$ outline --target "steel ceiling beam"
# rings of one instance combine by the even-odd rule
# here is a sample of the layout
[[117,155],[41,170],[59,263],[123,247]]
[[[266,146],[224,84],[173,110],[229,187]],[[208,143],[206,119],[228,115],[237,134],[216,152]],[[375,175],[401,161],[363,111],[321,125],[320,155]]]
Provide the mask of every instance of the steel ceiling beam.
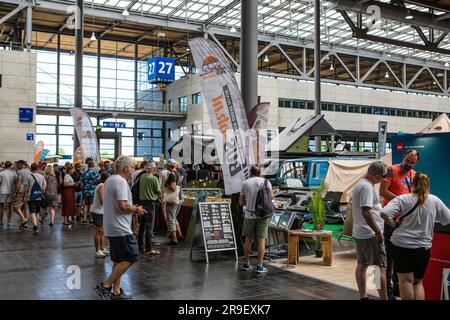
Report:
[[423,44],[418,44],[402,41],[371,35],[367,34],[367,30],[356,29],[358,30],[352,35],[356,38],[373,41],[375,42],[389,44],[397,46],[410,48],[417,49],[423,51],[434,52],[443,54],[450,55],[450,50],[448,49],[439,48],[436,46],[428,44],[422,45]]
[[373,41],[375,42],[389,44],[404,47],[422,50],[423,51],[435,52],[445,54],[450,54],[450,50],[448,49],[438,48],[438,44],[441,42],[444,37],[440,37],[438,42],[430,42],[427,38],[419,26],[412,26],[412,28],[416,30],[424,44],[419,44],[377,36],[368,34],[369,29],[365,28],[358,28],[352,20],[344,10],[338,10],[341,14],[351,29],[353,37],[360,39]]
[[[351,49],[347,47],[335,45],[329,46],[328,44],[322,43],[321,47],[323,51],[331,51],[342,54],[353,56],[359,56],[372,59],[386,59],[385,55],[381,53],[377,53],[373,51],[365,50],[359,50]],[[295,48],[304,48],[314,50],[314,44],[309,42],[279,36],[279,37],[266,36],[260,34],[258,38],[259,42],[270,43],[275,42],[281,45],[289,46]],[[410,58],[401,58],[394,56],[385,60],[400,63],[406,63],[419,66],[423,66],[425,64],[431,67],[443,69],[443,63],[439,62],[433,62],[420,59]],[[225,37],[238,39],[240,38],[239,34],[230,34],[230,32],[219,28],[210,28],[209,33],[213,32],[216,36],[219,35]]]
[[19,12],[25,8],[28,7],[28,4],[19,4],[18,7],[17,7],[7,14],[1,18],[0,19],[0,24],[2,24]]
[[[171,28],[189,31],[194,31],[202,32],[202,23],[192,23],[194,22],[187,23],[182,19],[177,19],[173,18],[169,20],[164,16],[152,15],[147,14],[143,16],[136,15],[131,12],[129,16],[125,17],[122,14],[123,9],[117,8],[111,8],[107,7],[97,8],[98,7],[90,8],[86,7],[84,10],[84,15],[99,18],[104,18],[114,20],[124,21],[155,27]],[[66,14],[66,10],[70,6],[74,3],[69,1],[59,2],[55,2],[44,0],[39,0],[35,8],[37,10],[49,10]],[[22,0],[2,0],[4,3],[20,5],[28,5],[28,3]]]
[[189,0],[185,0],[181,3],[175,8],[170,12],[169,12],[168,16],[169,18],[173,16],[176,12],[184,8],[185,8],[186,4],[190,1]]
[[239,0],[235,0],[223,8],[207,19],[204,23],[206,25],[210,24],[212,22],[217,18],[221,16],[228,11],[232,9],[236,6],[242,1]]
[[[435,21],[435,19],[439,17],[433,14],[407,9],[402,7],[376,1],[370,1],[363,3],[351,0],[329,0],[335,4],[337,9],[348,11],[352,11],[358,13],[367,14],[367,8],[372,5],[377,5],[380,9],[381,18],[401,22],[409,25],[430,28],[446,32],[450,32],[450,23],[443,21]],[[414,19],[408,20],[404,18],[408,11],[414,16]]]

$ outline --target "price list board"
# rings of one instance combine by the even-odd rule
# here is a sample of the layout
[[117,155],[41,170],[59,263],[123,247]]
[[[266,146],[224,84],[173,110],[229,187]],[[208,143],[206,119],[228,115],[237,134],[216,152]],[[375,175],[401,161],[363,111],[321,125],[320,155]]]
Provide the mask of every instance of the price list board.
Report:
[[234,229],[230,205],[230,202],[203,202],[198,204],[199,208],[202,231],[206,252],[230,250],[237,250],[234,232]]

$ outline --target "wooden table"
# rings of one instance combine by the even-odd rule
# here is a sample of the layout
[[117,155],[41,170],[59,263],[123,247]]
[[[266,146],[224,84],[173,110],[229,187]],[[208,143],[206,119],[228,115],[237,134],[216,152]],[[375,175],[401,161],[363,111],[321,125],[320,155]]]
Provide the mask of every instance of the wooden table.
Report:
[[304,237],[316,237],[320,236],[323,250],[323,264],[327,266],[332,266],[332,235],[331,231],[321,231],[293,230],[288,231],[288,264],[292,264],[297,265],[300,255],[299,238]]

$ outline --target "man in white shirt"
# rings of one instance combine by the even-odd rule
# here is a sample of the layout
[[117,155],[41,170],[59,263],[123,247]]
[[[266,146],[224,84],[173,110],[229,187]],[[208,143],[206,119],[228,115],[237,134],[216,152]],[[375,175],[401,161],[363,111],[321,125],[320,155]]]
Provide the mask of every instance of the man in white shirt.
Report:
[[386,254],[383,234],[384,222],[380,215],[382,208],[377,194],[373,185],[380,183],[387,175],[387,166],[378,160],[370,164],[366,176],[357,183],[353,189],[352,194],[353,222],[353,236],[356,240],[357,266],[355,273],[356,280],[361,299],[364,300],[368,299],[366,288],[366,273],[368,265],[373,265],[378,266],[379,270],[377,274],[380,286],[378,289],[380,299],[387,300],[386,275]]
[[12,224],[12,196],[14,192],[15,187],[15,183],[17,176],[15,172],[11,170],[12,166],[12,162],[6,161],[4,165],[4,170],[0,172],[0,228],[4,227],[3,226],[3,218],[4,208],[7,212],[7,229],[11,228]]
[[133,205],[131,191],[128,182],[131,180],[134,169],[134,162],[131,158],[124,156],[120,156],[115,163],[116,174],[107,179],[104,186],[104,215],[103,220],[104,234],[108,237],[110,244],[110,257],[114,264],[111,274],[104,283],[98,284],[95,288],[96,292],[104,299],[119,300],[132,299],[130,295],[125,294],[120,285],[121,277],[137,259],[139,253],[137,240],[132,230],[132,217],[134,213],[142,217],[146,212],[142,206]]
[[[264,184],[266,179],[261,177],[260,176],[260,169],[256,166],[252,166],[250,170],[250,177],[242,184],[239,202],[240,206],[245,206],[245,212],[242,235],[246,237],[244,248],[244,263],[240,270],[249,271],[253,269],[253,267],[250,262],[251,245],[254,237],[256,237],[258,241],[258,263],[256,269],[257,273],[264,273],[268,270],[263,266],[263,261],[265,249],[265,243],[268,233],[268,229],[270,218],[261,219],[256,216],[255,211],[255,206],[259,190]],[[274,199],[274,195],[271,184],[268,180],[266,188],[270,198]]]

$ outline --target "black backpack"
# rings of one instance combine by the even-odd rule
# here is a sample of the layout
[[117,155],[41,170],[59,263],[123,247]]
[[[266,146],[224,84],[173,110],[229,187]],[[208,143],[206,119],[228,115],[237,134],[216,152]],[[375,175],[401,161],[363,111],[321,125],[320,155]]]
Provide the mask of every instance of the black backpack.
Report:
[[264,219],[268,218],[272,216],[275,210],[275,207],[268,193],[267,184],[268,186],[268,181],[269,180],[265,179],[264,183],[260,188],[258,192],[255,204],[255,214],[258,219]]
[[133,182],[133,184],[131,190],[132,196],[132,200],[133,204],[138,204],[139,202],[140,184],[140,178],[143,177],[141,176],[147,172],[144,170],[141,172],[140,172]]
[[41,187],[39,183],[33,174],[31,174],[31,176],[34,180],[34,182],[31,189],[30,196],[30,201],[34,201],[41,200],[43,196],[43,192]]

